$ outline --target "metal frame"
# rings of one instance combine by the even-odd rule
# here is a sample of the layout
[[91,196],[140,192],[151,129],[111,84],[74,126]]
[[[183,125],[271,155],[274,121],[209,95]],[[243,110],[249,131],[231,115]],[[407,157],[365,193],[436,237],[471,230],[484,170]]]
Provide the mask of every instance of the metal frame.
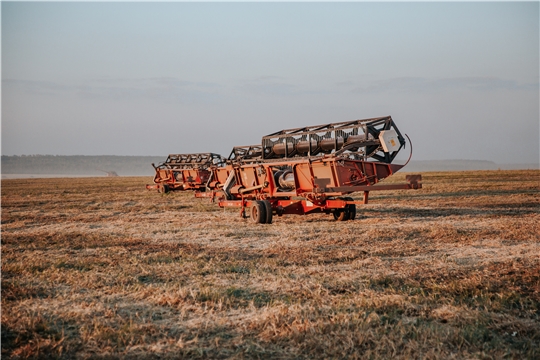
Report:
[[[366,119],[320,125],[284,130],[262,137],[262,160],[266,160],[301,157],[310,158],[316,156],[331,155],[345,157],[357,160],[365,160],[372,158],[377,161],[391,163],[397,154],[405,145],[405,140],[390,116]],[[378,137],[383,130],[395,130],[398,135],[399,149],[390,153],[385,153]]]
[[[294,159],[271,162],[230,165],[214,169],[215,176],[221,179],[206,193],[196,192],[195,197],[210,197],[213,202],[217,199],[219,207],[238,207],[242,217],[246,217],[246,209],[259,208],[261,202],[265,204],[267,215],[267,220],[261,223],[271,223],[271,215],[298,214],[303,215],[315,213],[333,213],[336,220],[349,220],[354,218],[357,204],[367,204],[370,191],[418,189],[422,188],[421,175],[408,175],[404,184],[379,184],[380,181],[401,169],[404,165],[399,165],[332,157],[315,159]],[[344,196],[354,192],[363,192],[364,196],[361,202]],[[257,222],[261,222],[260,218],[252,219]]]
[[[210,197],[213,202],[217,199],[220,207],[239,207],[242,216],[246,217],[246,209],[250,209],[252,219],[259,223],[271,223],[273,214],[280,216],[286,214],[309,214],[318,212],[333,213],[336,220],[346,220],[355,218],[357,204],[367,204],[370,191],[405,189],[418,189],[422,187],[420,175],[407,176],[407,182],[403,184],[377,184],[382,180],[393,174],[406,165],[391,164],[397,154],[405,145],[405,140],[390,116],[382,117],[320,125],[279,131],[263,137],[261,146],[253,145],[233,148],[225,167],[212,167],[211,182],[209,181],[206,193],[196,192],[195,197]],[[381,139],[383,130],[394,135],[398,143],[390,148]],[[344,196],[354,192],[363,192],[363,200],[360,202]],[[376,161],[365,161],[369,158]]]
[[222,156],[218,154],[212,153],[194,153],[192,154],[169,154],[167,160],[156,167],[161,168],[178,170],[181,169],[202,169],[206,170],[213,166],[222,166],[226,163],[226,159]]
[[247,163],[259,161],[262,159],[262,145],[248,145],[246,146],[237,146],[233,148],[227,160],[227,164],[240,163]]
[[[235,146],[227,159],[213,153],[195,154],[171,154],[165,162],[156,167],[155,185],[147,185],[147,188],[156,188],[161,191],[195,189],[195,197],[208,197],[222,207],[240,207],[240,214],[245,218],[248,210],[251,217],[256,223],[272,223],[272,215],[324,213],[332,214],[336,220],[354,220],[357,204],[368,204],[369,191],[422,189],[421,175],[406,176],[406,184],[378,184],[406,165],[391,164],[398,152],[407,144],[390,116],[335,123],[284,130],[262,137],[261,145]],[[363,201],[355,201],[346,195],[355,192],[363,192]]]
[[225,166],[226,160],[223,156],[213,153],[195,153],[193,154],[170,154],[165,162],[161,163],[156,166],[152,163],[156,173],[153,180],[154,185],[146,185],[147,190],[157,190],[164,193],[177,190],[193,190],[204,191],[212,173],[210,169]]

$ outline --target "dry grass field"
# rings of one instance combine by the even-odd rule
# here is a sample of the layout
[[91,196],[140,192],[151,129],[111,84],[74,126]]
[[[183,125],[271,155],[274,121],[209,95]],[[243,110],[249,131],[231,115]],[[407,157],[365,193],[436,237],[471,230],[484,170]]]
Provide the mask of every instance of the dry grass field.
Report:
[[[320,358],[525,359],[540,359],[540,174],[539,170],[425,173],[422,190],[372,192],[369,205],[359,207],[356,221],[334,222],[331,215],[274,217],[274,224],[256,225],[240,218],[238,209],[221,209],[204,199],[195,199],[192,192],[161,194],[144,190],[149,177],[2,180],[1,199],[2,288],[1,345],[2,358],[250,358],[307,359]],[[397,174],[391,181],[404,181],[404,174]]]

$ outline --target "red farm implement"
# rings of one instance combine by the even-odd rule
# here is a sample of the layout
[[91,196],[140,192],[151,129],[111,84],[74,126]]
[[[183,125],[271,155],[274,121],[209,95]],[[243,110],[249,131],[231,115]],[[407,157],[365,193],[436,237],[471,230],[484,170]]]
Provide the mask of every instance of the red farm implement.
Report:
[[[217,198],[220,207],[238,207],[242,217],[250,217],[255,223],[271,223],[273,215],[325,213],[332,214],[335,219],[341,221],[355,219],[357,204],[367,204],[370,191],[405,189],[418,189],[422,187],[420,174],[407,176],[407,182],[400,184],[379,184],[380,181],[395,173],[405,165],[390,164],[405,145],[405,140],[393,122],[392,117],[386,117],[352,121],[285,130],[262,137],[262,146],[235,147],[225,166],[212,166],[207,193],[195,192],[196,197],[211,197],[213,201]],[[363,192],[363,201],[354,201],[351,197],[345,196],[355,192]]]
[[239,164],[248,164],[261,162],[262,148],[260,145],[251,145],[247,146],[238,146],[234,147],[226,161],[226,164],[222,166],[212,166],[210,169],[211,173],[207,185],[207,190],[211,191],[204,194],[196,193],[196,197],[210,197],[214,198],[217,191],[221,190],[229,178],[230,174],[234,171],[235,166]]
[[194,190],[203,191],[207,188],[210,177],[212,173],[210,169],[220,167],[225,165],[225,159],[220,155],[212,153],[198,153],[196,154],[170,154],[165,162],[161,163],[157,166],[152,164],[155,170],[155,175],[153,181],[154,185],[146,185],[146,188],[150,190],[155,189],[163,193],[176,190]]

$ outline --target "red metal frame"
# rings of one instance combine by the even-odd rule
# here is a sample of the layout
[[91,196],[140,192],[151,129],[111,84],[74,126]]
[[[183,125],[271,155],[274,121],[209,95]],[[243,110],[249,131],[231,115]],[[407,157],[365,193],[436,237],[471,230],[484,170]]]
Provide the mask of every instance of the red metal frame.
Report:
[[156,169],[156,173],[154,177],[154,185],[146,185],[147,190],[152,190],[152,189],[164,192],[179,190],[196,190],[203,191],[206,189],[206,185],[211,173],[209,170],[197,169],[184,169],[180,170],[166,169]]
[[166,161],[156,166],[152,164],[155,170],[155,175],[153,181],[154,185],[146,185],[147,190],[157,190],[164,193],[177,190],[190,190],[205,191],[212,172],[209,168],[223,166],[226,160],[220,155],[212,153],[198,153],[196,154],[170,154]]
[[[237,207],[244,218],[249,207],[251,218],[258,223],[272,223],[272,215],[324,213],[332,213],[337,221],[354,219],[357,204],[367,204],[370,191],[405,189],[418,189],[422,187],[420,175],[407,176],[407,182],[402,184],[379,184],[380,181],[392,175],[406,165],[391,164],[400,150],[405,147],[405,139],[401,134],[390,116],[284,130],[263,137],[260,145],[236,146],[227,160],[216,154],[200,154],[170,155],[166,162],[157,167],[153,185],[146,186],[164,191],[194,189],[196,197],[209,197],[213,203],[217,198],[219,207]],[[355,201],[346,195],[355,192],[363,192],[363,201]]]
[[[217,198],[219,207],[237,207],[241,209],[241,215],[245,216],[246,208],[251,208],[259,201],[267,201],[273,214],[281,215],[290,214],[334,213],[346,209],[351,209],[358,204],[367,204],[370,191],[405,189],[418,189],[422,187],[420,175],[407,176],[407,183],[399,184],[378,184],[381,180],[391,175],[403,167],[403,165],[397,165],[348,159],[335,157],[320,157],[316,159],[300,159],[287,161],[229,165],[212,169],[214,181],[208,193],[195,192],[196,197],[210,197],[213,202]],[[350,198],[343,198],[343,196],[355,192],[364,192],[363,201],[354,201]],[[288,183],[280,184],[279,174],[288,171]]]

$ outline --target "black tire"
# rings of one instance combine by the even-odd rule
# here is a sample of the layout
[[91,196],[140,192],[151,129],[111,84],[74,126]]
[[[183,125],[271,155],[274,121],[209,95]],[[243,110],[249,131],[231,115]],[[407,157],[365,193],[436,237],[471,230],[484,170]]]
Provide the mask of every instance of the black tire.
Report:
[[350,215],[348,207],[343,209],[335,209],[333,213],[334,219],[337,221],[344,221],[348,220]]
[[347,220],[355,220],[356,216],[356,205],[354,204],[350,204],[349,207],[349,219]]
[[[354,204],[348,204],[345,208],[341,209],[335,209],[333,213],[334,219],[337,221],[341,221],[354,220],[356,216],[356,205]],[[346,201],[351,201],[355,200],[350,197],[345,197],[343,198],[338,198],[338,199]]]
[[161,193],[165,193],[164,194],[169,192],[169,186],[166,184],[162,184],[158,187],[158,191]]
[[266,222],[266,207],[262,201],[256,200],[258,201],[254,201],[252,206],[250,210],[251,218],[252,219],[254,223],[258,223],[262,224]]
[[267,224],[271,224],[272,222],[273,214],[273,210],[271,204],[268,200],[263,200],[265,201],[262,201],[265,207],[266,215],[266,219],[265,223]]
[[[356,216],[356,205],[354,204],[348,204],[347,207],[349,212],[349,216],[348,220],[354,220]],[[354,199],[350,197],[347,197],[343,199],[347,201],[354,201]]]

